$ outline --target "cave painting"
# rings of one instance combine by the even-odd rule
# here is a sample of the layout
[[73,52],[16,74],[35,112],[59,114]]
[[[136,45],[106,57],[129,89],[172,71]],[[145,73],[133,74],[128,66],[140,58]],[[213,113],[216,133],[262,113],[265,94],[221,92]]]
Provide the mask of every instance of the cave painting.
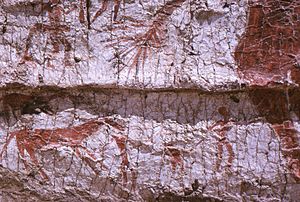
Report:
[[[81,23],[85,23],[86,21],[88,24],[89,29],[91,24],[92,23],[107,10],[110,2],[112,2],[112,0],[103,0],[101,7],[100,7],[94,15],[93,17],[90,16],[90,12],[89,9],[91,2],[90,0],[80,0],[80,8],[79,19]],[[119,10],[120,10],[121,0],[113,0],[114,6],[114,7],[113,21],[116,21],[118,16]],[[86,7],[86,9],[83,8]],[[124,3],[125,5],[125,0]]]
[[[28,36],[26,40],[24,55],[23,55],[21,63],[28,61],[32,61],[35,59],[30,52],[30,49],[32,45],[32,38],[36,35],[40,33],[47,33],[49,37],[49,41],[52,47],[52,53],[59,53],[62,44],[64,51],[64,65],[67,67],[72,66],[71,56],[71,52],[72,46],[70,41],[66,38],[65,32],[70,32],[70,27],[63,22],[62,20],[64,16],[73,11],[76,7],[70,8],[67,12],[59,0],[51,0],[47,3],[41,3],[42,7],[41,12],[47,12],[49,21],[49,24],[37,23],[30,28]],[[50,55],[49,58],[45,58],[44,64],[48,67],[53,67],[51,61],[52,59]]]
[[[41,12],[36,15],[41,15],[44,11],[47,13],[49,24],[37,23],[30,28],[28,36],[26,40],[25,49],[24,53],[21,60],[20,64],[30,61],[34,61],[39,63],[34,57],[32,53],[30,53],[30,49],[32,45],[32,40],[35,35],[43,33],[47,33],[49,37],[48,41],[52,47],[51,46],[52,53],[56,54],[60,52],[63,46],[64,58],[64,66],[67,67],[74,65],[74,59],[72,59],[71,50],[72,52],[72,44],[66,35],[66,33],[70,32],[70,26],[63,21],[64,17],[79,7],[79,19],[80,23],[85,24],[90,28],[92,23],[107,10],[109,2],[108,0],[104,0],[101,7],[99,9],[91,19],[89,8],[91,2],[88,0],[80,0],[79,6],[75,4],[71,4],[70,8],[66,10],[63,0],[51,0],[46,3],[40,2],[42,7]],[[121,1],[119,0],[114,0],[114,20],[116,19],[118,14]],[[53,59],[51,53],[42,61],[47,65],[45,66],[53,68],[54,66],[51,61]],[[34,7],[34,2],[29,5]]]
[[165,144],[165,150],[164,148],[165,155],[166,155],[170,158],[171,168],[172,166],[172,171],[175,172],[177,167],[179,168],[182,173],[184,170],[183,152],[183,150],[176,147],[171,144],[167,144],[166,146]]
[[32,46],[33,37],[39,34],[44,33],[48,34],[47,44],[51,45],[51,53],[57,54],[63,50],[64,56],[64,66],[67,67],[73,66],[76,59],[72,55],[72,43],[67,36],[70,31],[71,27],[63,21],[64,17],[79,8],[79,13],[78,18],[80,23],[91,29],[91,25],[95,22],[98,17],[102,15],[108,10],[108,6],[113,3],[113,22],[108,28],[101,31],[112,31],[128,30],[130,29],[134,31],[138,28],[147,28],[146,31],[131,35],[117,37],[117,38],[109,40],[106,46],[109,47],[113,47],[118,44],[126,47],[124,49],[120,49],[116,55],[116,59],[125,59],[127,66],[136,68],[144,65],[148,57],[150,60],[153,54],[163,47],[167,32],[167,23],[169,18],[177,8],[188,0],[172,0],[168,2],[156,11],[155,15],[148,21],[143,21],[135,19],[129,16],[122,16],[121,19],[126,19],[126,23],[117,20],[119,13],[122,0],[116,0],[112,1],[106,0],[99,2],[99,8],[93,15],[90,10],[91,2],[90,0],[81,0],[76,4],[71,4],[68,9],[64,6],[65,1],[61,0],[51,0],[47,3],[39,2],[34,2],[23,6],[37,6],[39,3],[42,7],[40,12],[33,14],[36,15],[40,15],[46,12],[49,22],[48,24],[38,23],[34,24],[30,29],[25,44],[25,49],[20,64],[30,61],[36,62],[39,64],[46,64],[46,67],[54,67],[51,61],[53,59],[52,54],[47,55],[42,62],[37,60],[34,55],[34,53],[30,53]]
[[[115,32],[129,30],[133,31],[132,33],[124,36],[121,35],[115,38],[109,39],[107,42],[106,47],[115,47],[115,45],[120,45],[125,48],[120,48],[115,55],[115,59],[117,59],[120,66],[119,71],[122,71],[124,67],[129,66],[131,71],[132,68],[144,67],[146,60],[151,58],[156,53],[164,46],[164,41],[167,34],[167,26],[168,20],[175,10],[188,0],[172,0],[167,2],[157,10],[154,16],[148,21],[144,21],[133,18],[129,16],[122,16],[121,19],[126,19],[126,23],[117,20],[122,0],[113,0],[113,23],[103,30],[101,31],[108,31]],[[47,3],[40,3],[42,6],[41,13],[46,12],[49,20],[49,24],[37,23],[30,28],[28,36],[26,40],[25,50],[20,63],[22,64],[28,61],[34,61],[42,64],[46,63],[46,67],[54,67],[51,61],[53,59],[51,53],[46,57],[42,63],[36,60],[30,50],[32,46],[32,40],[35,35],[42,33],[47,33],[49,37],[48,41],[51,46],[52,53],[56,54],[62,51],[63,47],[64,57],[64,66],[67,67],[74,65],[74,59],[71,54],[72,49],[72,44],[66,34],[66,33],[70,33],[70,26],[63,22],[64,16],[78,8],[79,10],[79,16],[78,16],[80,23],[86,25],[90,30],[92,23],[105,12],[112,1],[104,0],[97,11],[92,15],[90,12],[91,0],[80,0],[78,4],[72,4],[68,10],[63,5],[64,1],[58,0],[51,0]],[[138,33],[134,33],[137,28],[147,29],[146,30]]]
[[[241,77],[245,79],[251,86],[266,86],[271,88],[277,84],[284,84],[284,86],[295,85],[300,84],[300,23],[300,1],[262,0],[264,1],[249,1],[249,11],[247,29],[240,40],[235,52],[235,59],[238,65],[238,71]],[[285,87],[286,89],[277,90],[260,89],[251,90],[249,94],[250,99],[256,107],[261,117],[264,117],[280,141],[283,155],[286,157],[288,166],[296,180],[300,180],[300,163],[299,140],[299,132],[292,120],[299,119],[300,115],[299,106],[299,91],[291,88]]]
[[[249,1],[249,12],[247,28],[239,42],[234,54],[240,77],[246,80],[250,86],[271,86],[279,83],[290,84],[300,84],[300,78],[300,30],[300,1],[263,0],[263,1]],[[299,93],[291,90],[277,92],[265,89],[257,89],[249,91],[249,97],[257,109],[260,116],[265,118],[281,143],[282,153],[286,159],[289,169],[296,179],[300,180],[299,132],[293,121],[295,116],[300,117],[300,110],[293,111],[289,108],[299,109]],[[81,125],[62,129],[37,129],[31,130],[27,128],[10,133],[7,141],[1,151],[1,159],[11,141],[15,136],[19,153],[24,160],[25,150],[34,164],[38,166],[38,161],[35,155],[38,150],[48,145],[64,144],[73,148],[77,156],[88,163],[92,170],[97,169],[84,158],[81,152],[85,152],[92,161],[97,160],[87,148],[81,145],[82,141],[96,132],[102,125],[108,125],[120,131],[124,131],[124,127],[113,121],[109,121],[105,120],[93,120]],[[160,48],[163,43],[164,37],[166,31],[167,21],[174,11],[187,0],[171,0],[159,9],[154,18],[147,23],[138,20],[130,19],[131,23],[125,26],[116,24],[110,28],[112,31],[140,27],[148,27],[145,32],[128,36],[120,36],[115,40],[126,45],[126,49],[120,51],[119,58],[129,61],[128,66],[133,67],[143,66],[148,57],[150,60],[154,50]],[[48,32],[54,52],[59,52],[59,44],[63,44],[65,51],[65,66],[69,65],[71,45],[65,38],[64,32],[68,32],[70,28],[61,22],[61,16],[71,11],[64,11],[59,2],[53,0],[49,2],[54,6],[45,5],[44,10],[48,12],[50,25],[35,24],[30,30],[25,49],[24,60],[33,59],[29,53],[30,43],[34,34],[38,32]],[[232,125],[226,108],[222,107],[217,110],[224,118],[208,129],[216,132],[219,137],[216,167],[218,171],[223,158],[225,146],[229,155],[227,162],[229,168],[232,164],[234,157],[233,149],[226,136]],[[129,165],[128,155],[126,151],[126,136],[112,135],[121,153],[121,163],[120,167],[123,182],[126,183],[128,179],[127,172]],[[166,146],[166,154],[171,157],[172,170],[175,170],[177,166],[183,168],[182,155],[179,150],[170,146]],[[91,23],[106,11],[110,1],[104,0],[101,7],[91,19]],[[85,23],[87,13],[83,9],[85,1],[81,0],[80,5],[81,9],[79,17],[81,23]],[[117,18],[121,1],[114,1],[114,21]],[[108,46],[113,46],[118,43],[113,40],[108,42]],[[41,168],[40,173],[46,179],[46,174]],[[24,164],[28,167],[25,159]],[[293,105],[297,107],[289,107]]]
[[[25,158],[25,151],[34,165],[39,168],[40,164],[36,156],[37,153],[43,149],[48,148],[53,148],[61,146],[67,146],[71,147],[77,157],[83,161],[97,174],[101,171],[96,168],[97,163],[101,163],[101,168],[109,169],[101,162],[95,156],[83,143],[84,140],[89,137],[96,134],[101,127],[107,126],[117,131],[115,134],[111,135],[120,149],[121,157],[121,170],[124,182],[125,184],[127,181],[127,170],[129,165],[129,161],[125,149],[126,146],[125,137],[121,136],[117,133],[121,133],[125,131],[125,125],[119,119],[108,117],[104,118],[92,119],[83,124],[67,128],[45,129],[32,129],[26,128],[9,133],[6,142],[3,147],[0,156],[1,161],[7,150],[9,145],[14,137],[16,140],[16,144],[20,155],[26,169],[28,169],[28,163]],[[50,179],[43,169],[42,167],[39,170],[40,175],[45,179]]]
[[227,165],[229,169],[230,168],[234,159],[234,154],[232,146],[228,140],[227,137],[227,133],[231,130],[234,125],[234,122],[229,119],[229,113],[226,107],[220,107],[218,110],[219,114],[223,117],[223,119],[218,121],[207,129],[210,131],[213,131],[217,133],[218,140],[217,147],[217,151],[218,151],[217,155],[216,170],[219,171],[220,169],[220,165],[221,165],[224,153],[223,148],[225,146],[227,150],[229,156],[227,161]]
[[[127,65],[130,69],[135,69],[137,72],[139,67],[144,67],[145,63],[147,59],[151,60],[153,54],[157,52],[164,44],[164,40],[167,34],[167,26],[168,20],[175,10],[188,0],[172,0],[167,2],[160,8],[156,12],[153,18],[146,22],[139,20],[131,18],[133,17],[124,16],[129,23],[125,25],[121,23],[119,24],[113,24],[109,29],[110,31],[115,32],[122,30],[130,30],[134,31],[138,28],[147,28],[145,31],[131,35],[120,36],[114,39],[108,41],[107,47],[113,47],[116,45],[120,45],[123,47],[116,54],[116,59],[118,59],[118,64],[122,66],[117,71],[122,71]],[[124,60],[126,64],[123,63],[122,60]]]

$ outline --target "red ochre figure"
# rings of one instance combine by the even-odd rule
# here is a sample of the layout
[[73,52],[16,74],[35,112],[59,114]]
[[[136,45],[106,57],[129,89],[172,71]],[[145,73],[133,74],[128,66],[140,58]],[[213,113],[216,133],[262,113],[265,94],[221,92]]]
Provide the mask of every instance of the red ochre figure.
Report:
[[[63,0],[51,0],[47,3],[41,3],[42,7],[42,12],[47,12],[49,21],[49,24],[37,23],[30,28],[28,36],[26,40],[25,49],[24,54],[20,63],[22,64],[28,61],[33,61],[34,59],[31,53],[29,52],[32,45],[32,39],[36,34],[41,33],[45,33],[49,34],[49,40],[52,47],[52,53],[57,53],[61,52],[61,44],[64,50],[64,66],[69,67],[73,65],[73,60],[71,56],[72,47],[71,42],[67,39],[66,32],[70,32],[70,26],[63,23],[64,15],[66,15],[78,8],[78,6],[73,4],[69,10],[64,9]],[[95,14],[91,20],[90,17],[89,8],[90,0],[80,0],[79,5],[79,21],[83,24],[87,23],[88,28],[90,28],[91,24],[101,15],[107,10],[109,0],[104,0],[100,9]],[[121,1],[122,0],[114,0],[114,21],[117,18]],[[52,59],[49,55],[45,62],[47,67],[54,67],[51,62]],[[84,10],[84,2],[87,8]]]
[[127,138],[123,136],[118,136],[112,135],[120,151],[121,159],[121,171],[123,180],[123,184],[126,184],[128,180],[127,173],[127,171],[129,167],[129,163],[128,156],[126,150],[126,144]]
[[[50,0],[49,3],[42,3],[42,11],[46,11],[48,14],[49,24],[37,23],[29,30],[29,34],[26,40],[25,51],[21,63],[28,61],[33,61],[33,56],[29,52],[31,45],[33,37],[38,33],[49,33],[49,40],[52,47],[52,53],[58,53],[61,51],[60,48],[61,44],[64,48],[64,66],[72,66],[71,55],[71,51],[72,47],[70,43],[65,34],[65,32],[70,32],[70,27],[64,24],[62,20],[65,15],[73,11],[75,7],[71,8],[69,11],[65,11],[63,6],[61,0]],[[50,61],[53,58],[46,58],[46,65],[49,67],[53,67]]]
[[[138,173],[136,170],[134,170],[130,164],[130,163],[127,152],[127,144],[128,138],[125,136],[120,136],[112,135],[113,138],[119,149],[121,158],[121,163],[120,168],[122,176],[123,185],[126,186],[128,182],[128,172],[130,169],[131,177],[131,189],[133,190],[137,189],[136,188]],[[114,126],[114,124],[111,125]]]
[[208,128],[208,130],[217,132],[218,136],[218,141],[217,145],[218,149],[216,167],[217,171],[219,171],[220,167],[223,157],[223,152],[224,154],[223,147],[225,146],[227,150],[229,156],[227,162],[227,166],[230,168],[232,165],[233,160],[235,156],[233,150],[232,146],[226,137],[228,132],[230,131],[233,126],[233,122],[229,120],[229,114],[226,108],[224,107],[220,107],[218,110],[219,114],[223,116],[223,120],[220,120],[218,121],[213,125]]
[[118,16],[119,10],[120,10],[121,0],[103,0],[103,2],[101,6],[95,14],[91,19],[86,18],[85,15],[86,12],[86,15],[90,15],[87,13],[88,11],[85,12],[84,9],[84,2],[88,8],[91,5],[87,5],[91,2],[88,0],[80,0],[80,15],[79,13],[80,22],[83,23],[87,20],[91,21],[88,23],[92,23],[108,9],[109,2],[114,2],[114,8],[113,21],[117,21],[116,20]]
[[[111,31],[126,30],[130,29],[134,32],[137,28],[141,28],[147,27],[147,29],[143,32],[131,35],[120,36],[110,41],[107,47],[114,47],[120,44],[126,48],[122,48],[117,55],[122,59],[126,59],[127,63],[126,65],[132,69],[138,69],[138,67],[144,67],[147,58],[151,59],[152,55],[160,48],[164,47],[164,40],[167,34],[167,23],[169,18],[178,7],[188,0],[172,0],[165,3],[161,8],[157,10],[154,17],[148,21],[142,22],[144,21],[134,19],[131,17],[123,16],[129,23],[125,25],[121,23],[119,27],[116,22],[111,28]],[[123,71],[122,67],[119,71]]]
[[181,172],[184,171],[184,164],[182,155],[183,155],[181,150],[175,147],[171,144],[165,147],[165,154],[169,156],[170,156],[170,160],[173,172],[175,172],[177,167],[179,167]]
[[[72,148],[77,156],[79,158],[86,162],[97,174],[98,171],[93,164],[90,163],[90,160],[97,163],[97,158],[86,147],[82,144],[84,140],[90,136],[94,135],[101,127],[106,125],[115,129],[121,132],[125,132],[125,126],[119,123],[112,118],[105,118],[103,119],[94,119],[80,125],[67,128],[45,129],[37,129],[31,130],[27,128],[9,133],[8,138],[1,151],[0,156],[1,161],[5,152],[7,152],[7,148],[13,138],[16,138],[16,144],[22,160],[26,169],[28,169],[28,164],[25,158],[25,151],[29,154],[30,159],[35,166],[39,167],[40,165],[36,157],[36,153],[40,150],[46,147],[68,146]],[[44,179],[50,179],[41,167],[39,171],[41,175]],[[86,157],[82,154],[82,150],[88,156]],[[123,160],[122,163],[122,167],[123,169],[123,164],[128,163]],[[117,138],[116,140],[118,145],[120,145]],[[101,167],[105,167],[103,164]]]

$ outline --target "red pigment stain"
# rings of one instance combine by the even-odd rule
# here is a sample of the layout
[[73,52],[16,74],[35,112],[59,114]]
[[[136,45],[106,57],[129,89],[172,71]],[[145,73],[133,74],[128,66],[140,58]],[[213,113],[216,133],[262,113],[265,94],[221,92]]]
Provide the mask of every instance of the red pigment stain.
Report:
[[300,180],[300,148],[298,142],[299,133],[295,128],[292,121],[286,121],[282,124],[276,124],[272,125],[272,127],[280,140],[282,153],[286,157],[288,165],[289,168],[296,179]]
[[247,28],[240,41],[235,51],[235,59],[238,65],[238,69],[240,76],[249,81],[251,85],[257,85],[262,86],[275,84],[283,81],[287,79],[299,84],[300,82],[300,28],[300,1],[261,0],[249,3],[250,10],[248,18]]
[[[248,81],[251,86],[270,86],[284,82],[293,82],[300,85],[300,1],[260,0],[262,1],[249,1],[249,13],[247,27],[234,53],[236,61],[238,65],[238,71],[241,77]],[[295,179],[299,179],[299,145],[298,140],[299,134],[293,125],[294,114],[300,117],[299,102],[299,91],[290,89],[286,91],[271,89],[257,89],[249,91],[249,97],[255,106],[261,117],[264,117],[274,130],[282,146],[282,152],[287,160],[288,165],[295,177]]]
[[287,160],[288,167],[290,168],[296,180],[300,180],[300,157],[299,136],[299,132],[295,128],[292,120],[295,116],[300,117],[300,90],[292,90],[286,91],[270,89],[256,89],[249,92],[249,96],[255,106],[261,117],[265,118],[267,122],[271,124],[271,127],[275,132],[280,142],[281,146],[281,151],[284,156]]

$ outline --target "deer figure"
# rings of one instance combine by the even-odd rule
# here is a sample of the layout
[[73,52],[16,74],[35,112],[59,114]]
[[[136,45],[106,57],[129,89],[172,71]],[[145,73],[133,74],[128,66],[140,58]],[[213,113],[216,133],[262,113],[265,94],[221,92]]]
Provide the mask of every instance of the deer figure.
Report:
[[[23,161],[25,169],[28,169],[28,164],[25,158],[25,151],[29,154],[30,159],[36,167],[40,165],[36,156],[37,151],[47,147],[60,146],[67,146],[72,147],[74,151],[76,156],[84,161],[93,169],[95,173],[99,173],[95,166],[90,163],[90,159],[91,160],[97,163],[97,158],[82,144],[85,139],[93,135],[102,127],[106,126],[111,127],[115,129],[120,132],[125,132],[125,125],[118,120],[111,117],[103,118],[93,119],[86,122],[80,125],[67,128],[45,129],[35,129],[31,130],[28,128],[26,128],[12,132],[8,134],[8,138],[1,151],[0,156],[1,161],[4,153],[7,152],[7,148],[13,138],[16,138],[16,142],[18,150]],[[42,167],[39,171],[40,174],[44,179],[49,180],[49,178]],[[85,158],[81,151],[84,151],[87,156]]]

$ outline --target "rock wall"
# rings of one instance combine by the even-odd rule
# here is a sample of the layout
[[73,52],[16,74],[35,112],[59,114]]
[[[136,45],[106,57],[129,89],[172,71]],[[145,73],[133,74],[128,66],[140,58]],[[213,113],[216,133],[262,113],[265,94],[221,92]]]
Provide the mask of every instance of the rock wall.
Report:
[[0,180],[0,201],[207,201],[300,201],[300,133],[299,42],[300,2],[275,0],[250,1],[242,0],[123,0],[72,0],[0,0]]

